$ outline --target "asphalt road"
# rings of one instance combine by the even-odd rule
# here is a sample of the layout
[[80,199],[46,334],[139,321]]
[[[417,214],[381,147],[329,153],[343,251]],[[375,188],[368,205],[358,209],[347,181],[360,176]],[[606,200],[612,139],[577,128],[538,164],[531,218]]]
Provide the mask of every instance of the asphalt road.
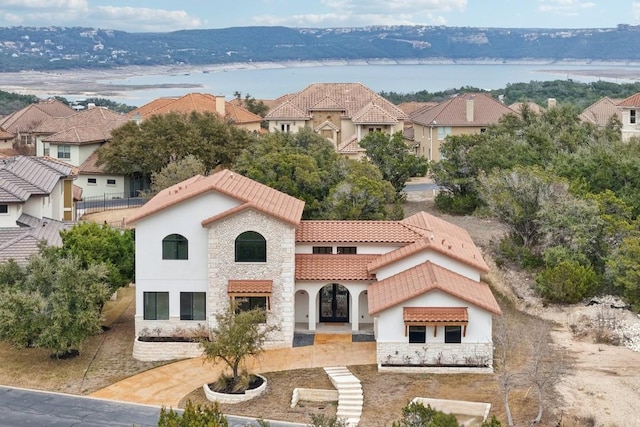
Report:
[[404,191],[407,192],[422,191],[420,192],[426,191],[435,190],[439,188],[435,183],[410,183],[405,186]]
[[[160,411],[157,407],[108,401],[80,396],[21,389],[0,386],[0,427],[21,427],[25,426],[64,427],[137,426],[135,427],[157,426]],[[230,427],[258,426],[257,421],[240,417],[227,416]],[[301,427],[305,425],[272,421],[270,427]]]

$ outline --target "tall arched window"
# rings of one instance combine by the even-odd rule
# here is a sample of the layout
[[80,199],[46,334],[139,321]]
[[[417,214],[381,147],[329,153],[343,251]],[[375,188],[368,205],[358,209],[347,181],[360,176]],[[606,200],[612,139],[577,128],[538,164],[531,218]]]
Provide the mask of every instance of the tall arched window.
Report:
[[266,262],[266,239],[260,234],[253,231],[247,231],[238,236],[235,241],[235,262]]
[[162,242],[162,259],[171,260],[184,260],[188,259],[188,240],[183,236],[179,234],[172,234],[165,237]]

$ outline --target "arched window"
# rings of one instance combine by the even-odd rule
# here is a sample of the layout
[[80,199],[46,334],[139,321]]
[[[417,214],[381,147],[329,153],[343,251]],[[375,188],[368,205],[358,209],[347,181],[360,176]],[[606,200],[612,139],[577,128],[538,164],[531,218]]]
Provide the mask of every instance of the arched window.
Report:
[[188,240],[183,236],[179,234],[172,234],[165,237],[162,242],[162,259],[173,260],[184,260],[188,259]]
[[266,262],[266,239],[260,234],[253,231],[247,231],[238,236],[235,241],[235,262]]

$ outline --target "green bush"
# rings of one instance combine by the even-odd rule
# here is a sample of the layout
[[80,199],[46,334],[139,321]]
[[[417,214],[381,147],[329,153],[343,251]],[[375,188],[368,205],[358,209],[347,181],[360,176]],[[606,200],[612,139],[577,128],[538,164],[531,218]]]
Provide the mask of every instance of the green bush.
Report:
[[586,297],[594,294],[598,286],[598,276],[591,266],[584,266],[574,261],[561,261],[557,265],[547,268],[536,277],[536,281],[537,287],[541,294],[547,301],[561,303],[576,303]]
[[458,215],[465,215],[472,214],[480,204],[480,201],[476,194],[467,194],[461,195],[453,194],[441,191],[436,196],[434,201],[436,208],[443,212]]
[[499,253],[504,258],[519,265],[524,268],[532,269],[540,267],[543,265],[543,261],[541,257],[536,254],[530,249],[522,245],[515,236],[509,236],[501,239],[499,246]]
[[161,408],[160,416],[158,424],[158,427],[227,427],[229,426],[227,419],[220,411],[217,402],[212,406],[202,406],[199,404],[195,405],[188,401],[182,414],[171,409]]
[[398,421],[393,423],[393,427],[460,427],[457,420],[453,414],[445,414],[444,412],[433,409],[429,404],[425,407],[422,403],[416,402],[411,402],[402,409],[403,417]]

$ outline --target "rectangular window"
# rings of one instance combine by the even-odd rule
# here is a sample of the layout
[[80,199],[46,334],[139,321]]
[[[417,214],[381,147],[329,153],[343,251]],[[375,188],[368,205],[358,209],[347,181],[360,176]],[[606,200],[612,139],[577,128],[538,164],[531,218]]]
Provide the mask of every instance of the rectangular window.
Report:
[[291,124],[287,123],[282,123],[281,126],[281,131],[284,132],[289,133],[291,129]]
[[169,320],[169,292],[144,292],[143,296],[144,300],[144,320]]
[[115,186],[116,184],[116,179],[107,179],[107,185],[110,186]]
[[409,326],[409,343],[425,343],[426,341],[426,326]]
[[339,247],[341,246],[337,247],[337,253],[340,254],[357,254],[357,247]]
[[57,147],[57,157],[60,159],[70,159],[70,146],[66,145],[60,145],[58,146]]
[[462,331],[462,327],[460,326],[445,326],[445,343],[461,343]]
[[8,214],[9,211],[8,206],[7,204],[0,204],[0,214],[4,215]]
[[244,311],[249,311],[255,309],[259,309],[263,310],[265,316],[262,320],[262,323],[266,323],[266,313],[269,308],[269,304],[268,297],[264,296],[235,296],[234,300],[236,304],[236,313]]
[[88,185],[96,185],[97,183],[97,179],[95,178],[88,178],[87,181]]
[[206,292],[180,292],[180,320],[205,320],[206,316],[205,306],[206,307]]
[[333,252],[333,247],[329,246],[328,247],[324,246],[316,247],[315,245],[313,248],[313,254],[332,254]]
[[630,110],[630,124],[636,124],[636,110]]
[[439,127],[437,128],[438,132],[437,139],[440,140],[444,140],[446,137],[447,136],[451,134],[451,127]]

